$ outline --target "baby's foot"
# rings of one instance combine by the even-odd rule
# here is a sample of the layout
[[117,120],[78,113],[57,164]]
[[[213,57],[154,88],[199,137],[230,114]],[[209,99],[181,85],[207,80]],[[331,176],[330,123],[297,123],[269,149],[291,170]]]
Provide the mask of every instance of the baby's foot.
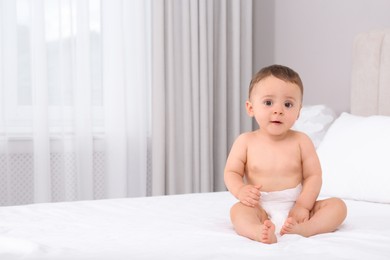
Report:
[[288,234],[297,234],[302,235],[302,231],[303,231],[299,224],[291,217],[288,217],[281,229],[280,233],[281,235]]
[[278,242],[275,234],[275,225],[269,220],[265,220],[262,226],[262,229],[257,240],[263,243],[270,244]]

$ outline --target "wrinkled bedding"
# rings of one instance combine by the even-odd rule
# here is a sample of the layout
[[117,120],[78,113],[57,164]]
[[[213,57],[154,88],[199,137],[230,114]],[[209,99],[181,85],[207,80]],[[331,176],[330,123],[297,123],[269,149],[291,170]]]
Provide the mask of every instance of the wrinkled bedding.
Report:
[[360,201],[346,200],[349,211],[346,221],[336,232],[306,238],[296,235],[284,235],[277,244],[269,245],[262,244],[237,235],[232,228],[229,218],[229,208],[236,201],[229,192],[208,193],[137,198],[114,199],[94,201],[65,202],[4,207],[0,207],[0,260],[21,259],[73,259],[227,259],[305,259],[312,258],[317,260],[324,259],[390,259],[390,204],[373,203]]

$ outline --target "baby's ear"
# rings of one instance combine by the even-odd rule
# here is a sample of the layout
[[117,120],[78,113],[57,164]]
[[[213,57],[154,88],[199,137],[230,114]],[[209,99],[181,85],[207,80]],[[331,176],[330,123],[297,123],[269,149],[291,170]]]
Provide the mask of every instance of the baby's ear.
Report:
[[250,117],[253,117],[254,116],[253,107],[252,103],[248,100],[247,100],[245,104],[246,105],[246,109],[247,113]]
[[296,120],[300,119],[299,118],[302,107],[302,105],[301,103],[299,110]]

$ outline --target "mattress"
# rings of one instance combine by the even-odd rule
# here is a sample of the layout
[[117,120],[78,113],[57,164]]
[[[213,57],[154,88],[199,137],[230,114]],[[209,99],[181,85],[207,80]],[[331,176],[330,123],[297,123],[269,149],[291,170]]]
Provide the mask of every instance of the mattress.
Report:
[[348,207],[348,218],[336,232],[306,238],[296,235],[286,235],[281,237],[278,243],[270,245],[259,243],[240,236],[235,233],[229,220],[229,209],[236,200],[229,192],[216,192],[166,196],[52,203],[4,207],[0,207],[0,260],[21,259],[69,259],[223,259],[349,259],[390,259],[390,204],[345,200]]

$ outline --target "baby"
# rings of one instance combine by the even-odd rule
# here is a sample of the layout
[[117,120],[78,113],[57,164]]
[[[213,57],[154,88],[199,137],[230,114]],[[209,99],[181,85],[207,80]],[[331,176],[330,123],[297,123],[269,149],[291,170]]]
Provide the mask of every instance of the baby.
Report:
[[224,174],[225,183],[228,189],[239,201],[231,209],[231,219],[235,229],[238,234],[260,242],[271,244],[277,242],[278,235],[291,234],[297,234],[307,237],[317,234],[335,231],[344,220],[347,214],[347,210],[344,202],[336,197],[317,201],[322,183],[322,174],[319,160],[314,146],[308,135],[290,129],[298,118],[302,106],[303,84],[298,74],[290,68],[279,65],[273,65],[264,68],[254,75],[249,87],[249,98],[246,102],[246,109],[249,116],[254,117],[259,126],[258,130],[241,134],[235,141],[232,147],[226,163]]

